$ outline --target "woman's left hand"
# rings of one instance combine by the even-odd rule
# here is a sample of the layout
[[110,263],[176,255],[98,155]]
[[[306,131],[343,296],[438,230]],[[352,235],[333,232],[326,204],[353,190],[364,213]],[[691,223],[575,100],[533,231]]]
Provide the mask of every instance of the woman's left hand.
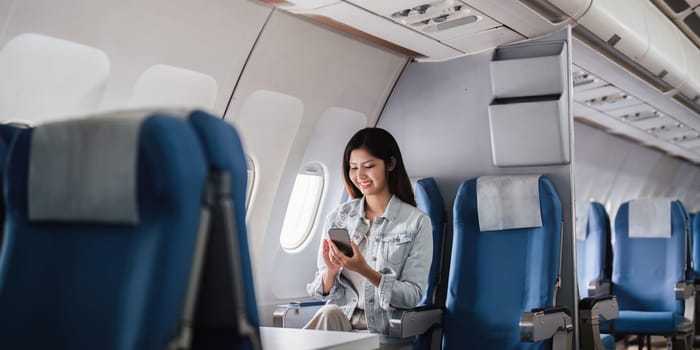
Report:
[[351,245],[353,252],[353,256],[349,257],[339,250],[337,248],[334,244],[330,244],[331,248],[329,254],[332,260],[336,262],[343,267],[350,270],[361,274],[369,268],[369,266],[355,243],[351,241]]

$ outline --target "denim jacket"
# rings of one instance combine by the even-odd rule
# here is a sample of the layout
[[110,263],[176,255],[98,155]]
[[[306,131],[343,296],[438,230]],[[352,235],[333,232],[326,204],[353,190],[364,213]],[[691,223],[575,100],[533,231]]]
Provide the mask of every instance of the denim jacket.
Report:
[[[382,275],[378,288],[364,278],[362,279],[365,290],[365,314],[369,330],[375,333],[388,333],[391,311],[397,309],[409,309],[415,307],[421,300],[425,292],[432,259],[432,228],[429,216],[415,207],[402,201],[394,195],[390,200],[384,214],[375,218],[372,227],[372,231],[368,236],[369,222],[364,216],[364,198],[355,199],[343,204],[327,217],[323,233],[324,238],[328,237],[328,228],[347,228],[352,241],[358,245],[364,239],[368,239],[364,257],[368,264]],[[323,274],[326,268],[320,248],[317,262],[318,268],[313,281],[306,286],[310,296],[338,305],[349,320],[358,304],[358,294],[353,288],[350,282],[342,273],[338,273],[328,295],[323,295]]]

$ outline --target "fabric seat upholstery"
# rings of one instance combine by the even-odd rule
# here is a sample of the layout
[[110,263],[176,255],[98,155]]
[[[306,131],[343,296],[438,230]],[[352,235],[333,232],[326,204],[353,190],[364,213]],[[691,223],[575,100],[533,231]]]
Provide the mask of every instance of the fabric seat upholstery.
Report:
[[[21,132],[17,137],[9,159],[5,177],[7,210],[6,237],[0,261],[0,334],[4,348],[123,349],[165,349],[177,332],[178,321],[183,307],[199,224],[202,199],[207,169],[198,137],[185,121],[161,116],[144,117],[137,134],[135,174],[138,221],[134,223],[97,221],[90,217],[66,220],[29,219],[28,213],[28,189],[29,165],[33,156],[32,137],[41,126]],[[117,177],[88,180],[98,183],[117,183],[124,180]],[[100,118],[96,123],[109,129],[111,120]],[[101,145],[82,144],[83,149],[92,149]],[[55,157],[65,157],[67,162],[72,155],[57,153]],[[63,122],[70,127],[84,120]],[[84,174],[76,169],[76,177]]]
[[542,226],[537,227],[484,231],[480,229],[477,198],[477,179],[466,181],[459,187],[454,206],[454,234],[444,328],[443,349],[549,349],[552,341],[525,343],[520,341],[519,321],[521,314],[535,308],[553,306],[560,258],[561,227],[562,221],[562,205],[554,185],[547,177],[540,176],[537,181]]

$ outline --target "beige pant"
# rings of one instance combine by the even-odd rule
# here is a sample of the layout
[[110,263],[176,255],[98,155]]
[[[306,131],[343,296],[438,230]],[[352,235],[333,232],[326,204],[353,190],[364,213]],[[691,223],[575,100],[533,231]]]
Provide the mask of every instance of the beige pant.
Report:
[[350,321],[337,305],[329,304],[323,306],[316,312],[314,316],[303,328],[306,329],[341,331],[366,330],[367,326],[364,310],[355,309]]

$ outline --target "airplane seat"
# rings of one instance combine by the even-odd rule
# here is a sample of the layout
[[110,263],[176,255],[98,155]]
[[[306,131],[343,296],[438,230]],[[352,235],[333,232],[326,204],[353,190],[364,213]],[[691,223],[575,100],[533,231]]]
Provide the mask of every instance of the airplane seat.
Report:
[[[696,214],[690,214],[689,217],[690,222],[691,244],[691,254],[693,266],[694,282],[696,292],[695,297],[695,316],[700,315],[700,291],[700,216]],[[700,335],[700,322],[695,322],[695,334],[696,336]]]
[[[5,172],[8,155],[10,148],[14,140],[15,135],[22,129],[11,125],[0,124],[0,179]],[[0,249],[2,248],[2,244],[4,237],[5,204],[4,201],[0,201]],[[4,182],[0,180],[0,183]],[[4,186],[0,186],[1,189]]]
[[600,288],[607,284],[608,290],[612,272],[612,257],[611,230],[609,217],[603,205],[597,202],[592,202],[588,204],[587,219],[584,232],[577,232],[577,269],[579,293],[580,297],[593,296],[601,293]]
[[447,239],[446,224],[447,216],[442,195],[435,179],[430,177],[417,180],[415,188],[415,198],[417,207],[429,215],[432,224],[433,240],[433,249],[434,253],[425,294],[418,306],[437,305],[444,305],[446,294],[446,275],[449,270],[449,261],[445,257]]
[[44,125],[18,133],[10,154],[5,178],[5,200],[7,205],[6,236],[0,260],[0,333],[4,348],[121,349],[150,348],[165,349],[176,334],[186,296],[201,224],[205,218],[201,213],[207,173],[203,152],[196,135],[184,121],[160,116],[129,118],[103,116],[99,118],[74,120]]
[[[414,191],[417,207],[429,215],[431,220],[433,236],[433,257],[426,287],[426,293],[417,308],[443,308],[445,303],[447,283],[447,274],[449,270],[449,260],[447,254],[451,240],[446,229],[447,217],[443,198],[437,183],[433,176],[416,180]],[[430,318],[426,320],[419,319],[416,313],[399,311],[395,313],[396,317],[391,319],[390,331],[396,337],[410,337],[418,333],[414,340],[413,347],[417,349],[435,348],[439,346],[441,334],[440,322],[430,322]],[[418,329],[411,329],[413,324],[420,325]],[[418,318],[412,319],[409,324],[408,318]]]
[[247,348],[260,349],[259,322],[245,220],[245,212],[247,177],[247,161],[242,142],[238,133],[233,126],[219,118],[202,111],[195,110],[186,117],[200,139],[208,165],[210,176],[209,186],[213,189],[212,208],[212,226],[207,247],[194,320],[195,324],[193,343],[193,348],[210,349]]
[[464,182],[459,188],[454,205],[454,239],[444,322],[443,349],[533,349],[566,348],[572,344],[573,324],[568,310],[554,306],[559,274],[562,232],[562,205],[552,180],[540,175],[515,175],[511,176],[484,176]]
[[577,255],[577,270],[580,305],[580,322],[581,330],[580,334],[584,349],[609,350],[615,350],[615,341],[614,336],[607,334],[600,334],[600,315],[603,314],[605,320],[610,321],[617,317],[619,311],[615,297],[586,299],[590,297],[610,295],[610,284],[612,269],[612,250],[610,221],[604,206],[597,202],[590,202],[587,206],[587,213],[584,226],[577,227],[576,243]]
[[686,213],[680,201],[664,199],[639,199],[623,203],[618,210],[615,221],[615,238],[612,283],[612,291],[618,300],[620,312],[615,324],[615,332],[623,334],[656,335],[670,336],[674,349],[691,348],[694,323],[694,287],[686,280],[688,245]]
[[[443,199],[436,181],[431,177],[417,180],[415,186],[415,196],[417,207],[425,212],[430,216],[433,230],[433,242],[434,254],[425,295],[417,307],[424,307],[443,306],[446,290],[445,276],[448,270],[445,266],[450,262],[442,256],[447,249],[446,245],[449,241],[446,230],[446,213]],[[288,305],[280,305],[275,311],[273,318],[275,327],[299,328],[306,324],[313,316],[316,311],[326,303],[318,301],[306,301],[292,303]],[[421,335],[430,329],[435,324],[424,324],[419,316],[400,309],[396,314],[396,318],[391,320],[390,335],[394,337],[405,338]],[[415,340],[417,348],[425,341],[430,341],[431,337],[423,337]],[[408,318],[413,318],[410,326],[405,326]]]

